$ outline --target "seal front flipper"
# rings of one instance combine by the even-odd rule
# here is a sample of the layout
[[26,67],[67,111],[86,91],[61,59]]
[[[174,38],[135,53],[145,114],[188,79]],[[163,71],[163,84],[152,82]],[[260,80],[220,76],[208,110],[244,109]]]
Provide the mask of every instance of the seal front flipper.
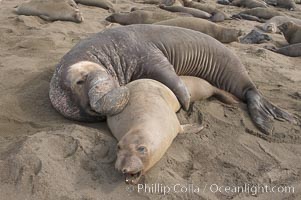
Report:
[[122,111],[127,104],[129,100],[129,96],[130,96],[128,87],[123,86],[119,87],[105,72],[100,71],[90,74],[88,77],[88,93],[90,104],[92,109],[98,113],[109,116],[117,114]]
[[142,66],[142,74],[139,78],[148,78],[156,80],[162,83],[168,87],[176,96],[186,112],[189,108],[190,100],[190,95],[188,90],[185,84],[184,83],[176,73],[173,66],[170,63],[165,56],[161,53],[157,53],[155,52],[154,54],[150,56]]
[[252,121],[253,121],[258,128],[266,134],[270,134],[273,130],[272,121],[273,118],[282,121],[287,120],[285,121],[293,122],[295,121],[292,115],[274,105],[268,101],[263,97],[256,91],[252,90],[249,90],[246,94],[246,98],[248,110],[251,116]]

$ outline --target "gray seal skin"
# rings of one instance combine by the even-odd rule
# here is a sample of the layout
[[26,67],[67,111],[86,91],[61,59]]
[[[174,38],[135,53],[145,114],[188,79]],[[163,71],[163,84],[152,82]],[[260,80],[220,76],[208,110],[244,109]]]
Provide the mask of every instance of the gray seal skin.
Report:
[[195,17],[199,18],[208,19],[211,17],[212,17],[212,15],[204,11],[197,9],[193,8],[189,8],[181,6],[166,6],[162,4],[163,5],[159,5],[159,6],[161,9],[173,12],[181,12],[190,14]]
[[240,43],[249,44],[259,44],[267,42],[272,40],[272,39],[269,35],[265,34],[262,33],[256,30],[252,30],[251,32],[244,36],[245,37],[240,38]]
[[[70,79],[74,83],[82,84],[86,81],[85,85],[89,86],[87,90],[90,92],[93,86],[97,89],[97,93],[89,92],[89,101],[93,100],[86,109],[91,109],[103,117],[106,115],[113,115],[123,110],[128,100],[121,101],[124,97],[128,98],[127,92],[122,86],[133,80],[144,78],[154,79],[164,84],[173,91],[181,104],[186,110],[189,108],[190,96],[188,91],[185,85],[178,75],[182,75],[195,76],[206,80],[211,84],[220,89],[227,91],[241,100],[247,103],[248,109],[252,119],[259,129],[266,133],[272,133],[272,118],[283,120],[294,121],[291,115],[270,103],[261,95],[254,84],[251,80],[245,68],[237,56],[228,49],[221,43],[208,35],[202,33],[187,29],[175,27],[154,25],[129,25],[131,26],[118,27],[105,30],[91,37],[81,41],[66,54],[58,65],[51,82],[50,87],[50,99],[54,107],[65,116],[69,118],[79,119],[85,122],[86,116],[95,117],[83,112],[78,112],[75,118],[72,112],[64,113],[66,105],[70,106],[70,100],[74,99],[71,86],[76,84],[68,83]],[[80,81],[68,74],[70,68],[74,71],[78,68],[71,67],[82,61],[89,61],[99,66],[99,69],[83,75]],[[63,92],[64,97],[68,96],[67,103],[64,104],[57,100],[59,93],[58,91]],[[78,107],[70,110],[78,110],[85,111],[77,102],[71,102]],[[110,108],[115,106],[119,107],[110,113]],[[101,102],[108,102],[104,107]],[[89,79],[95,81],[95,83],[88,81]],[[115,96],[112,102],[108,101]],[[99,72],[99,76],[94,74]],[[93,77],[89,78],[92,73]]]
[[18,6],[16,10],[16,13],[20,15],[27,15],[38,16],[43,19],[49,21],[54,21],[58,20],[65,21],[70,21],[78,23],[82,22],[84,19],[76,3],[72,0],[46,0],[48,1],[42,0],[30,0],[32,1],[25,2]]
[[251,8],[262,7],[266,8],[267,6],[265,2],[258,1],[254,0],[233,0],[230,4],[230,5],[235,6],[242,7]]
[[201,32],[211,36],[216,39],[223,43],[230,43],[236,41],[238,41],[238,37],[242,35],[242,31],[231,28],[228,28],[209,21],[208,20],[191,17],[187,17],[183,18],[179,17],[180,18],[176,18],[158,22],[153,24],[161,25],[174,26],[175,26],[189,29]]
[[301,43],[297,43],[297,44],[288,45],[284,47],[278,48],[277,48],[273,46],[264,46],[264,48],[280,54],[281,54],[292,57],[301,57]]

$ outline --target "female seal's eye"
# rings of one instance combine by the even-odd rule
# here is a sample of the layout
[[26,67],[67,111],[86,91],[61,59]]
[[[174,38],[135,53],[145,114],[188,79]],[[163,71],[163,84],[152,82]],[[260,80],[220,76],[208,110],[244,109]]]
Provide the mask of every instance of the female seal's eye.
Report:
[[80,80],[75,83],[79,85],[80,85],[84,83],[84,81],[82,80]]
[[120,150],[121,149],[119,144],[118,146],[117,144],[117,150]]
[[137,151],[141,153],[145,153],[147,151],[146,147],[142,146],[139,146],[137,149]]

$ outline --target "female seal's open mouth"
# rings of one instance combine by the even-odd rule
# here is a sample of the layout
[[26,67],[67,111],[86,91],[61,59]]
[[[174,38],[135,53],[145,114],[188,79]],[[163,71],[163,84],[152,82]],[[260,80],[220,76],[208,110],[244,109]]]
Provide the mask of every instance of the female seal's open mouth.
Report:
[[125,181],[127,184],[131,184],[133,185],[138,183],[141,177],[142,173],[142,171],[138,171],[137,173],[127,173],[123,174],[125,175]]

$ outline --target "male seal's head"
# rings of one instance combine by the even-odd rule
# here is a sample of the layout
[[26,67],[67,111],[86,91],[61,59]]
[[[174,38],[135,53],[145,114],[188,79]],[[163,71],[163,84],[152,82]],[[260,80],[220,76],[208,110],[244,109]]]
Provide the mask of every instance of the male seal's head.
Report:
[[107,72],[104,67],[99,64],[93,62],[87,61],[82,61],[77,63],[70,66],[67,72],[65,83],[71,90],[72,97],[75,102],[81,107],[81,111],[92,116],[105,115],[112,115],[117,113],[121,111],[127,103],[129,98],[129,91],[124,87],[120,87],[117,81],[109,74]]
[[142,176],[146,171],[152,167],[150,164],[155,152],[152,148],[152,141],[145,137],[145,134],[140,134],[142,130],[138,129],[130,130],[118,143],[117,150],[117,159],[115,165],[116,169],[121,172],[125,175],[125,182],[129,184],[137,184]]

